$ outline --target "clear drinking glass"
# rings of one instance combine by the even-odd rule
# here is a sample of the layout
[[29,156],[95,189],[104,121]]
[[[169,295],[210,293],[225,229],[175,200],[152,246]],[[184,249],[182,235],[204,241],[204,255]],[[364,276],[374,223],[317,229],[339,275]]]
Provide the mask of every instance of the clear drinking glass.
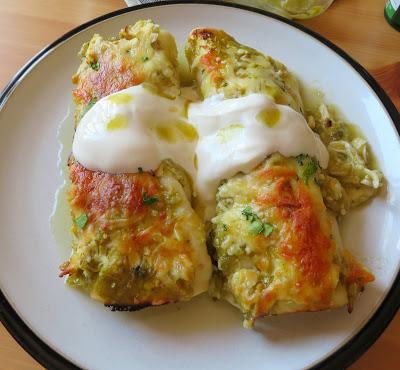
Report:
[[273,12],[288,18],[297,19],[302,19],[311,18],[320,14],[326,10],[333,2],[335,0],[224,0],[230,2],[237,3],[254,7]]

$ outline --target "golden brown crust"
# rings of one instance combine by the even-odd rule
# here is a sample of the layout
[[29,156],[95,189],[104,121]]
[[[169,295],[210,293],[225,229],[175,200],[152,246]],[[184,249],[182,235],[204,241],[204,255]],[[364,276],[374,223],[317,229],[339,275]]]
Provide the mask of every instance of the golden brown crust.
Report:
[[[261,193],[257,199],[258,205],[276,208],[273,216],[270,221],[283,226],[281,233],[284,237],[280,242],[278,253],[283,259],[294,265],[298,275],[295,287],[299,288],[296,292],[300,297],[303,293],[302,286],[311,286],[313,290],[312,299],[316,302],[308,309],[318,310],[330,305],[330,298],[338,282],[332,282],[330,271],[336,251],[336,247],[333,242],[322,228],[318,211],[318,206],[316,207],[308,189],[298,178],[295,172],[290,175],[290,170],[277,166],[268,169],[262,176],[265,180],[274,176],[275,185],[266,193]],[[296,181],[297,185],[291,185]]]
[[94,97],[99,99],[110,94],[129,87],[137,85],[143,82],[143,77],[130,63],[129,59],[122,57],[117,59],[115,54],[114,54],[107,49],[102,54],[96,55],[96,59],[99,64],[99,70],[87,69],[84,75],[75,75],[74,82],[77,85],[73,93],[74,100],[76,104],[88,104]]
[[320,189],[313,176],[305,178],[303,173],[310,160],[298,160],[274,154],[255,170],[247,175],[240,174],[221,185],[217,195],[217,215],[213,220],[212,241],[216,249],[215,256],[219,272],[215,276],[214,286],[218,297],[223,297],[241,309],[249,326],[255,318],[267,315],[294,312],[303,312],[324,310],[349,305],[368,282],[372,281],[373,277],[361,264],[343,254],[335,230],[334,219],[327,211],[322,198]]
[[118,38],[105,39],[96,33],[89,42],[83,45],[80,52],[81,62],[77,73],[71,78],[76,87],[72,94],[77,107],[76,120],[79,121],[87,104],[92,101],[129,87],[145,82],[152,85],[159,93],[173,98],[178,95],[180,91],[179,75],[177,69],[177,50],[173,36],[159,27],[150,20],[138,22],[121,30]]
[[[165,161],[156,172],[144,172],[132,174],[112,174],[88,170],[71,157],[69,165],[71,185],[69,194],[72,217],[75,221],[72,230],[74,238],[72,256],[68,261],[60,266],[61,271],[60,276],[68,275],[68,284],[85,289],[94,298],[110,306],[132,308],[138,306],[157,305],[189,299],[201,289],[206,289],[206,285],[200,288],[196,287],[198,275],[208,268],[209,260],[205,253],[204,229],[202,224],[191,208],[184,191],[175,174],[182,170]],[[86,219],[82,225],[77,221],[82,214]],[[206,258],[199,257],[203,251]],[[187,175],[180,173],[180,178]],[[208,280],[206,271],[205,284]]]
[[193,77],[197,82],[201,93],[205,97],[223,93],[226,98],[238,97],[253,93],[260,93],[268,95],[278,103],[288,105],[301,113],[303,109],[297,80],[291,74],[283,64],[247,46],[241,44],[222,30],[207,28],[200,28],[192,30],[186,44],[186,54]]
[[[100,220],[107,214],[119,213],[122,217],[131,217],[134,215],[138,220],[149,212],[149,208],[143,202],[143,195],[145,194],[149,197],[160,195],[160,182],[154,175],[148,172],[129,174],[111,174],[99,171],[92,171],[87,169],[74,159],[69,165],[70,177],[71,182],[70,195],[70,204],[72,208],[77,208],[86,213],[90,221]],[[162,207],[161,198],[157,202],[157,208]],[[104,223],[101,227],[108,227]]]

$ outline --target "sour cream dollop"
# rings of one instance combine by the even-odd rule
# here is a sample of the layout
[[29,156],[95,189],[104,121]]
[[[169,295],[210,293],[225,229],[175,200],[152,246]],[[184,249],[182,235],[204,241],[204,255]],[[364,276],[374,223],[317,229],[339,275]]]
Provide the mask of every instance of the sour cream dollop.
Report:
[[194,155],[195,147],[198,136],[193,126],[189,124],[185,118],[186,105],[184,99],[170,99],[157,95],[141,85],[137,85],[100,99],[83,117],[79,123],[74,138],[72,150],[75,158],[86,168],[111,173],[136,173],[140,167],[144,170],[155,170],[163,159],[171,159],[176,163],[182,166],[192,177],[194,173]]
[[198,131],[199,139],[196,148],[198,167],[196,182],[198,194],[205,207],[205,218],[211,218],[215,210],[215,195],[219,184],[221,180],[230,178],[239,172],[248,173],[270,154],[278,152],[287,157],[296,156],[303,153],[317,159],[321,167],[326,168],[329,160],[328,151],[318,136],[311,130],[303,116],[288,106],[275,104],[270,98],[262,94],[251,94],[247,96],[231,99],[224,99],[222,95],[213,96],[201,102],[191,104],[188,113],[188,118]]
[[300,154],[307,154],[317,159],[321,167],[327,168],[329,156],[326,148],[319,138],[309,127],[303,116],[289,107],[276,104],[268,97],[262,94],[254,94],[232,99],[224,99],[222,95],[213,96],[201,102],[191,103],[187,109],[187,102],[184,98],[170,99],[156,95],[144,87],[139,85],[102,98],[91,108],[81,120],[76,131],[73,144],[73,153],[76,159],[88,169],[112,173],[135,173],[140,167],[144,170],[155,170],[163,159],[170,159],[184,168],[192,178],[196,194],[204,208],[204,219],[210,219],[215,214],[215,197],[218,186],[223,179],[227,179],[239,172],[248,173],[270,154],[278,152],[285,156],[296,156]]

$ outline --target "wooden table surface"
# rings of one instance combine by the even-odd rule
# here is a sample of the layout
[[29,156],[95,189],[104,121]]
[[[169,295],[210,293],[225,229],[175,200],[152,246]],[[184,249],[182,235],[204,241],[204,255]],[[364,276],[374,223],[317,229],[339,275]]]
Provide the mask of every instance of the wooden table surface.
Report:
[[[97,16],[124,7],[125,3],[120,0],[0,0],[0,88],[1,90],[24,63],[46,45],[72,28]],[[391,28],[384,19],[383,12],[385,0],[336,0],[331,8],[324,14],[316,18],[301,23],[318,32],[342,48],[369,70],[385,89],[400,110],[400,33]],[[400,312],[378,340],[350,369],[355,370],[391,370],[399,367],[400,357]],[[0,324],[0,370],[17,370],[42,368],[14,340]]]

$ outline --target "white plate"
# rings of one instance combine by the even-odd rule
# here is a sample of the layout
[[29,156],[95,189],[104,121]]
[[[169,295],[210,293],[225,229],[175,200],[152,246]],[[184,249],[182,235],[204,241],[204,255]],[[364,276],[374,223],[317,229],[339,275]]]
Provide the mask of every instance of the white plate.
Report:
[[[75,366],[93,369],[210,369],[231,370],[247,368],[293,369],[315,366],[342,367],[361,354],[378,336],[396,312],[400,299],[399,272],[400,250],[400,146],[395,124],[400,128],[400,118],[392,103],[367,73],[344,53],[325,40],[309,31],[271,15],[238,7],[203,4],[174,4],[121,10],[88,23],[64,36],[29,62],[4,91],[0,116],[0,233],[1,237],[0,256],[1,320],[27,350],[47,367],[62,369]],[[144,18],[150,18],[175,35],[179,44],[183,43],[190,30],[198,25],[222,28],[242,42],[269,54],[285,63],[308,86],[323,89],[327,100],[339,106],[349,121],[358,123],[373,148],[388,183],[387,190],[367,206],[348,215],[342,225],[345,244],[376,274],[376,281],[367,288],[350,316],[345,310],[274,317],[260,320],[255,331],[242,329],[240,312],[223,302],[214,302],[205,295],[184,304],[178,304],[131,313],[114,313],[75,290],[69,288],[57,277],[59,265],[64,257],[49,231],[49,216],[52,210],[55,192],[61,181],[57,169],[57,127],[66,113],[71,95],[71,76],[78,67],[77,50],[96,32],[106,36],[115,35],[123,26]]]

